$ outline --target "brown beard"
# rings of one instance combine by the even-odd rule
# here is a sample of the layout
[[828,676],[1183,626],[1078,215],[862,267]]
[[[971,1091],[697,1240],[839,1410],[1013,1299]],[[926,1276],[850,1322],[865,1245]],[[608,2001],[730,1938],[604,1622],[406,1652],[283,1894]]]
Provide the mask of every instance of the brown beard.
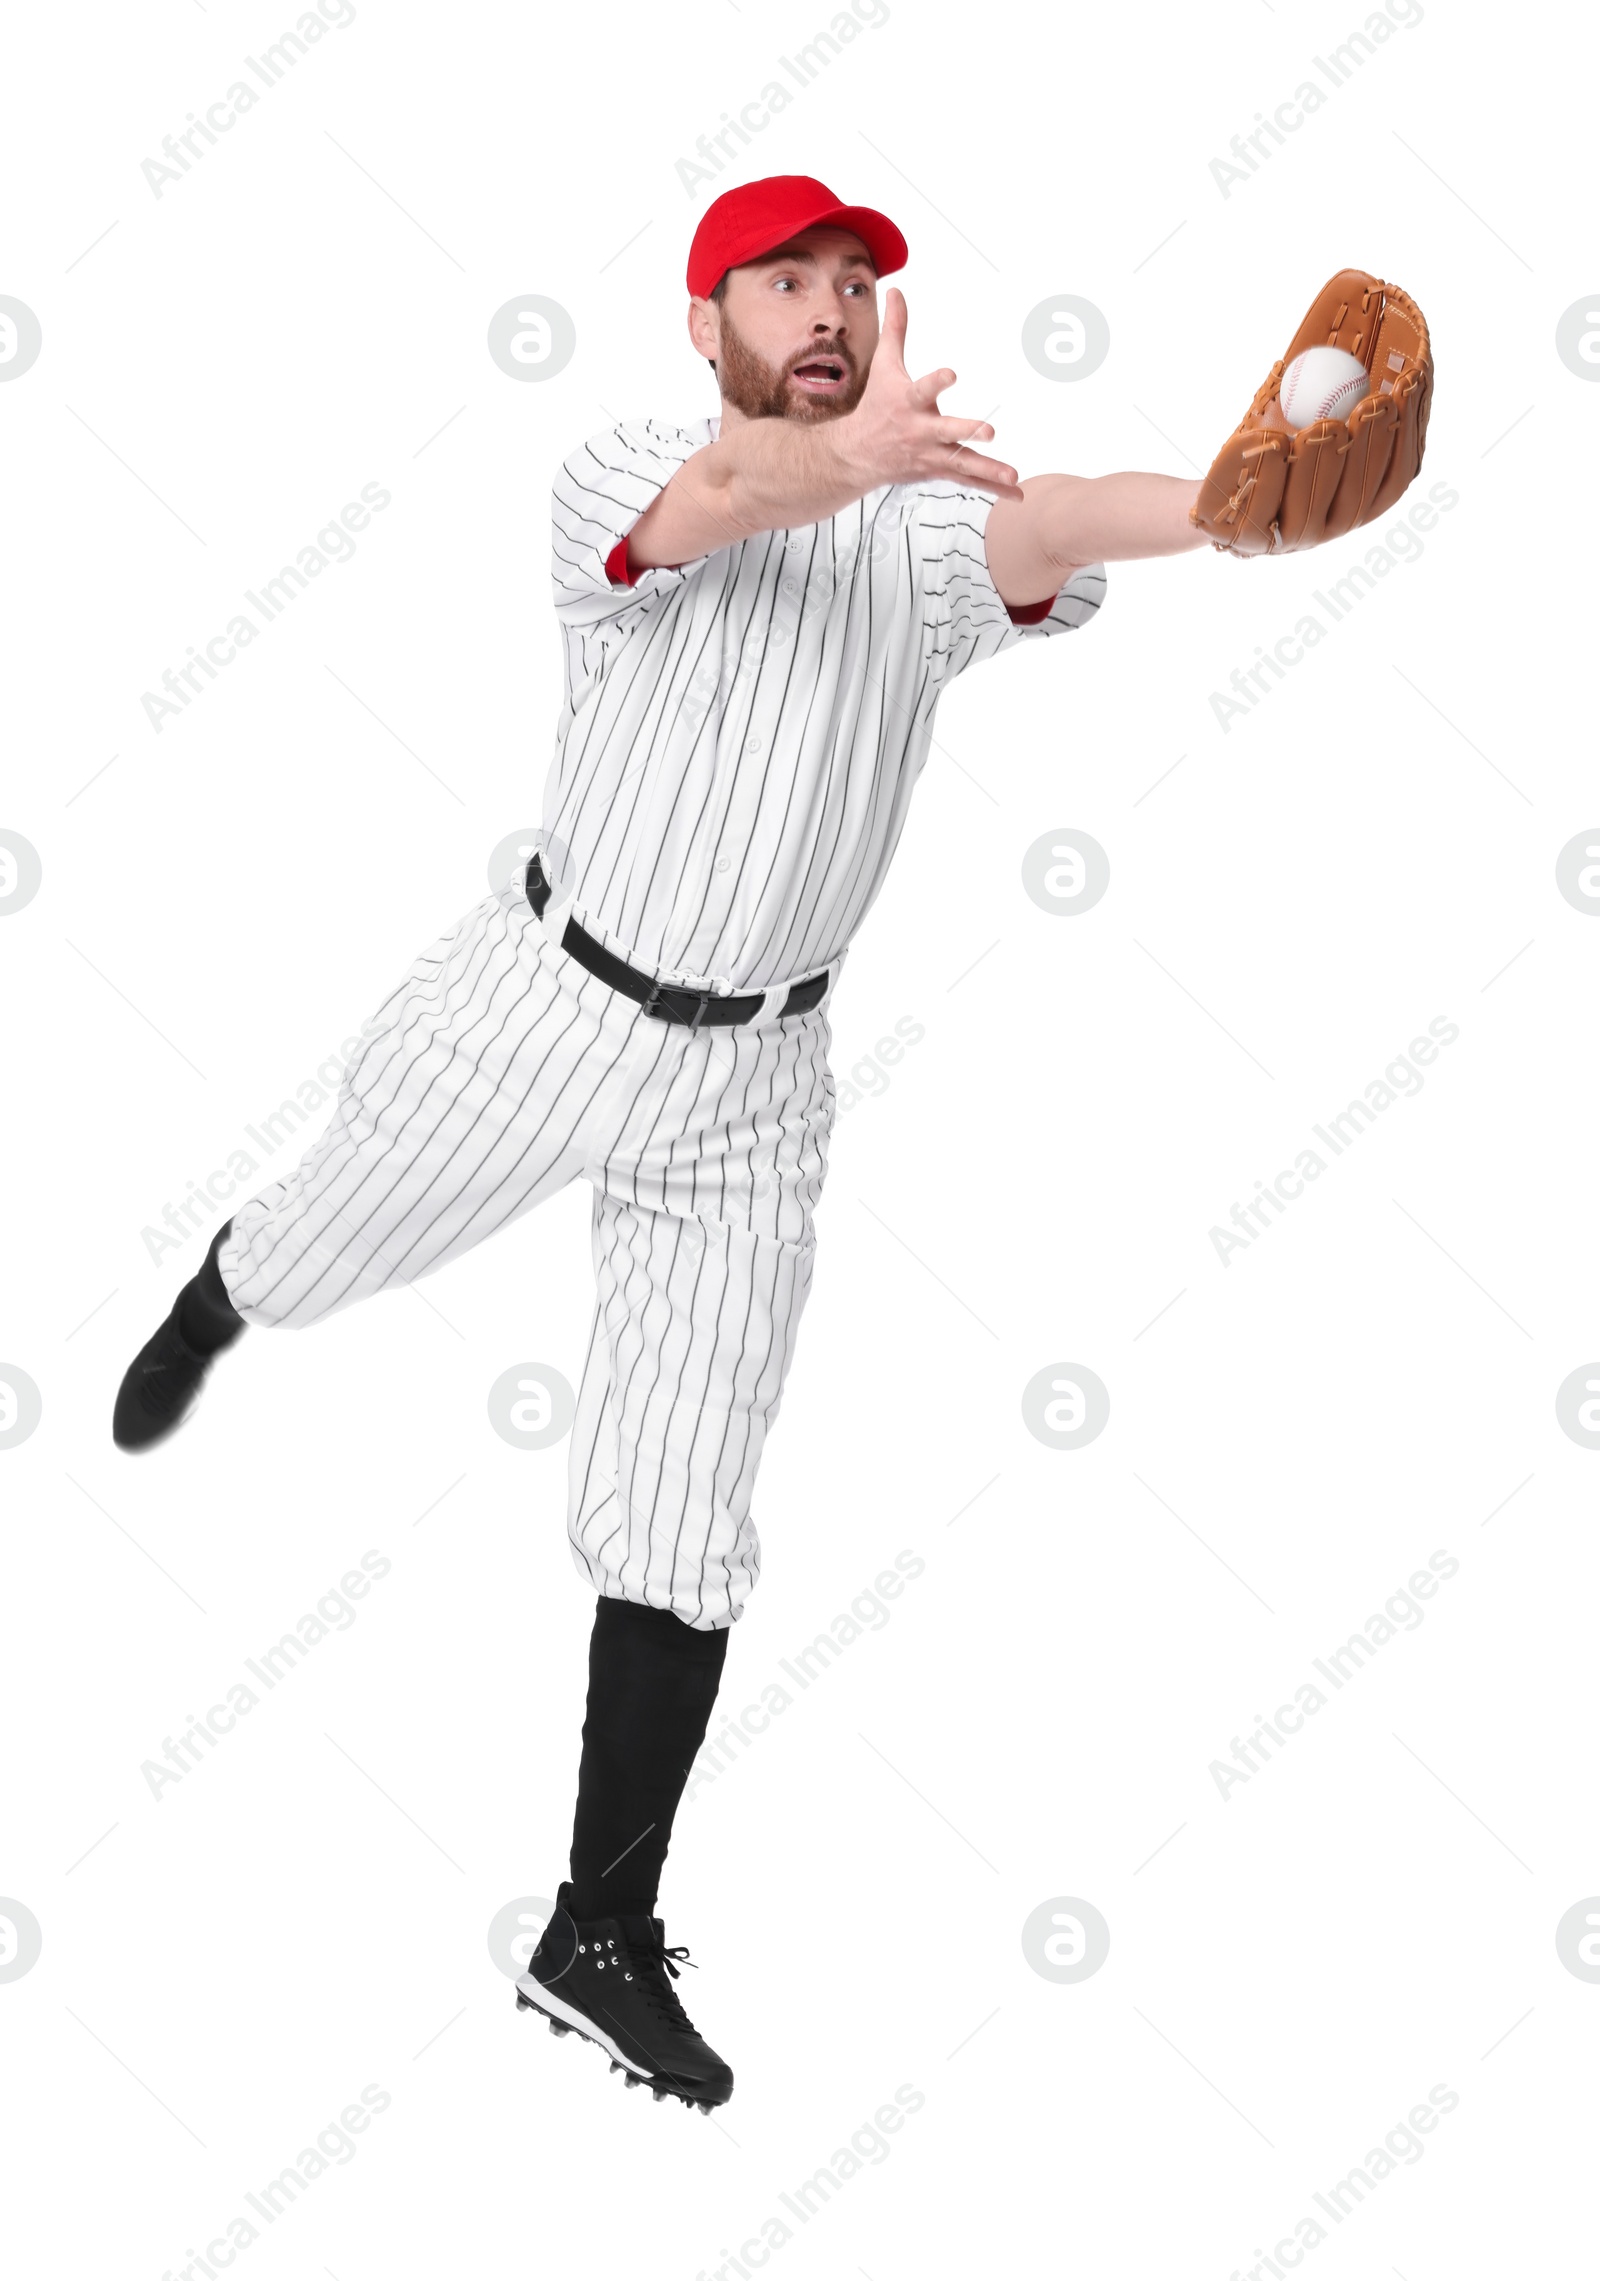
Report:
[[[723,310],[720,334],[721,351],[716,367],[721,395],[748,418],[788,418],[802,422],[819,422],[851,412],[861,400],[868,376],[851,354],[836,345],[799,351],[781,368],[769,364],[738,331]],[[789,373],[797,366],[822,357],[834,357],[845,367],[846,385],[838,395],[815,398],[789,385]]]

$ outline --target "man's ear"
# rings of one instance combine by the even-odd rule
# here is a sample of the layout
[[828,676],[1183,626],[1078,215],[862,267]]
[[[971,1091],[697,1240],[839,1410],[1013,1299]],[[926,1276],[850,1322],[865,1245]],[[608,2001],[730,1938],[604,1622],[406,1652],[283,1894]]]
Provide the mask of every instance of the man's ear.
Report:
[[710,300],[694,297],[689,302],[687,320],[690,339],[696,353],[714,364],[720,347],[720,327],[718,311]]

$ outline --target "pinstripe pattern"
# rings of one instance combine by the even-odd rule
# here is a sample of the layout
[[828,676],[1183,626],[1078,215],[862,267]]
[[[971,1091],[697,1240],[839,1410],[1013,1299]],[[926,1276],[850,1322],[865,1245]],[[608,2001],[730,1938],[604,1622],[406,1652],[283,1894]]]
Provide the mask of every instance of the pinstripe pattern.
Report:
[[826,1000],[805,1014],[733,1030],[692,1032],[652,1020],[579,967],[540,926],[516,882],[483,901],[419,957],[384,1007],[345,1079],[331,1124],[290,1175],[238,1210],[218,1264],[235,1307],[254,1324],[304,1327],[363,1297],[427,1276],[579,1175],[593,1182],[597,1308],[571,1444],[569,1526],[575,1563],[598,1592],[667,1608],[701,1630],[733,1622],[760,1571],[750,1496],[766,1435],[776,1415],[813,1269],[813,1212],[822,1188],[834,1100]]
[[549,840],[570,851],[575,916],[611,947],[673,982],[754,990],[816,970],[838,958],[879,891],[929,748],[939,692],[973,662],[1082,625],[1100,606],[1104,569],[1077,573],[1040,626],[1014,625],[991,581],[983,543],[990,497],[953,483],[881,487],[822,525],[762,535],[678,569],[644,571],[633,588],[612,587],[604,567],[611,551],[680,466],[718,433],[718,421],[625,423],[591,439],[558,471],[551,498],[554,584],[567,687],[542,819]]
[[1076,575],[1040,626],[1016,627],[994,589],[984,554],[988,497],[949,483],[877,490],[824,525],[761,537],[624,589],[610,585],[605,558],[675,471],[717,428],[618,427],[574,453],[555,480],[551,540],[567,682],[543,819],[565,892],[537,920],[517,881],[484,900],[420,955],[378,1015],[325,1131],[292,1172],[239,1210],[217,1263],[236,1308],[251,1323],[304,1327],[363,1297],[427,1276],[580,1175],[592,1182],[597,1305],[571,1443],[569,1530],[576,1565],[599,1593],[667,1608],[698,1629],[735,1621],[760,1572],[751,1493],[813,1278],[814,1229],[834,1108],[827,997],[805,1014],[695,1032],[650,1019],[558,948],[569,915],[631,962],[688,987],[768,992],[839,962],[881,884],[928,750],[939,692],[973,661],[1081,625],[1099,607],[1103,571]]

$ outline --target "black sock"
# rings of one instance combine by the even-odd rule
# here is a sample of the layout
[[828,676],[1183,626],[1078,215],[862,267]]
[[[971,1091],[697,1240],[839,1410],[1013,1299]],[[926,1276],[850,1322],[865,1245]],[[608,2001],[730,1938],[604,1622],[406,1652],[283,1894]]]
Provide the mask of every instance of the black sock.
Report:
[[199,1353],[210,1355],[229,1345],[247,1326],[231,1302],[217,1265],[217,1254],[231,1227],[231,1219],[216,1233],[199,1273],[182,1290],[179,1297],[179,1328],[185,1340]]
[[590,1647],[588,1693],[571,1859],[572,1915],[576,1918],[653,1913],[674,1816],[694,1757],[703,1740],[721,1675],[729,1632],[694,1630],[671,1612],[604,1597],[598,1603]]

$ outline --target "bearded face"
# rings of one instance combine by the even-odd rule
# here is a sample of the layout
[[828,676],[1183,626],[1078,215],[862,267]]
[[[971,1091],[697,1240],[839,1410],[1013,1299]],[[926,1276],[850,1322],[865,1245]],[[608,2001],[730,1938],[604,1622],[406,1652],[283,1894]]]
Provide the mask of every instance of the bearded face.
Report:
[[741,333],[725,306],[722,310],[717,375],[722,396],[749,419],[782,417],[812,424],[847,414],[859,403],[867,382],[868,365],[837,337],[818,336],[796,350],[781,364],[773,364]]

